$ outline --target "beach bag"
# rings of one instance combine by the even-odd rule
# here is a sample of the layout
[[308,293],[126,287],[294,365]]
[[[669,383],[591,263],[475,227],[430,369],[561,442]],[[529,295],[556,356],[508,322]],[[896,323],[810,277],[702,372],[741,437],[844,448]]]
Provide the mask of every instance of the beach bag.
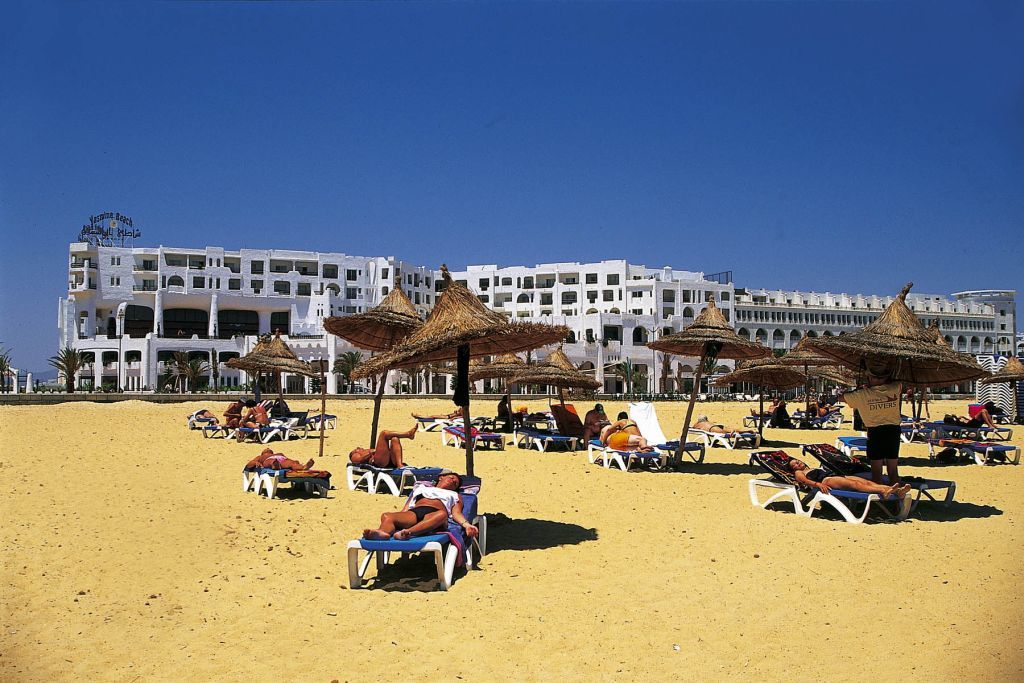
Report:
[[947,447],[939,452],[936,456],[937,462],[944,465],[954,464],[957,460],[958,452],[955,448]]

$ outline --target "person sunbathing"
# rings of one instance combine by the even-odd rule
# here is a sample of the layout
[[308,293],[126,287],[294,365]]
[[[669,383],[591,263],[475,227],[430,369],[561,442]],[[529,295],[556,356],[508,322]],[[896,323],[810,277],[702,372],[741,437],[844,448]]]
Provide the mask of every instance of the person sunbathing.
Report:
[[912,487],[908,484],[883,485],[857,476],[841,476],[831,475],[821,468],[810,469],[808,465],[797,459],[791,459],[789,463],[789,468],[799,483],[810,488],[816,488],[822,492],[828,494],[832,488],[880,495],[884,497],[895,495],[901,499],[905,497]]
[[601,440],[602,444],[615,450],[632,450],[644,452],[650,452],[654,450],[643,436],[635,422],[629,419],[627,412],[619,412],[617,421],[601,429]]
[[458,490],[461,486],[461,477],[450,470],[443,470],[435,485],[417,483],[401,511],[382,513],[379,526],[375,529],[364,529],[362,538],[370,540],[406,540],[412,537],[446,529],[449,516],[461,525],[470,538],[476,538],[479,532],[478,528],[469,522],[463,514],[462,500]]
[[278,470],[301,471],[310,470],[315,462],[312,458],[305,464],[289,459],[282,454],[276,453],[270,448],[265,448],[257,457],[251,460],[246,464],[245,469],[249,470],[253,469],[268,468]]
[[699,416],[696,422],[694,422],[691,428],[702,431],[727,435],[731,436],[742,431],[728,428],[721,424],[710,422],[707,416]]
[[385,468],[400,468],[404,467],[402,439],[414,440],[417,429],[416,425],[406,432],[400,432],[384,430],[377,437],[374,449],[358,447],[352,450],[349,455],[350,461],[357,464],[370,464],[376,467]]
[[240,399],[231,403],[223,415],[226,420],[226,426],[230,428],[234,428],[238,427],[242,417],[242,412],[245,405],[245,401]]
[[415,413],[411,413],[412,417],[418,420],[441,420],[461,418],[462,416],[462,407],[458,407],[451,414],[426,415],[422,415]]
[[[250,400],[245,403],[247,411],[243,417],[238,421],[238,426],[244,428],[258,429],[261,427],[269,424],[269,416],[262,404],[257,404],[254,400]],[[243,442],[247,435],[243,432],[239,431],[236,437],[237,441]]]
[[981,408],[973,417],[967,418],[949,414],[944,417],[944,423],[970,428],[977,428],[985,426],[993,430],[998,429],[987,409]]
[[199,421],[200,420],[209,422],[215,425],[220,424],[218,419],[209,409],[203,409],[193,413],[193,420]]

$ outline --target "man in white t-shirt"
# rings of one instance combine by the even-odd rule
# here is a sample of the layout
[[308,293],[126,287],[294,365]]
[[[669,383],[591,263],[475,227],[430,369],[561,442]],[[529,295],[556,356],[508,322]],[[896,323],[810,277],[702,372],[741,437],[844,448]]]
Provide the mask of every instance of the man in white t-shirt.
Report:
[[[901,418],[900,403],[902,392],[902,384],[892,380],[891,374],[887,369],[869,366],[867,386],[857,390],[843,394],[842,399],[852,410],[857,410],[867,431],[867,456],[871,464],[872,480],[879,484],[887,483],[891,485],[899,484],[898,463],[901,430],[900,426]],[[883,481],[883,462],[888,476],[888,482]]]

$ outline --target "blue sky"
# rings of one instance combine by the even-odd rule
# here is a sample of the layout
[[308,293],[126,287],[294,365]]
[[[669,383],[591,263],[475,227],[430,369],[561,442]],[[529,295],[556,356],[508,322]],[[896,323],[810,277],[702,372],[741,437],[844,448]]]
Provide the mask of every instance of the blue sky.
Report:
[[917,291],[944,293],[969,288],[1014,288],[1024,293],[1024,4],[1017,2],[925,3],[270,3],[12,3],[0,6],[0,227],[0,338],[20,367],[39,370],[56,350],[56,301],[66,290],[66,247],[89,214],[115,210],[134,217],[144,245],[292,248],[397,256],[426,264],[519,263],[625,258],[638,263],[712,272],[732,269],[738,285],[892,294],[911,279]]

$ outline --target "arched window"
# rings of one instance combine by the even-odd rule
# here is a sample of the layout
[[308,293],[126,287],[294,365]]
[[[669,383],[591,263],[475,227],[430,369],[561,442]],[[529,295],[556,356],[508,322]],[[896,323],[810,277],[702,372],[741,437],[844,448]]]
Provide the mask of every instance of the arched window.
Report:
[[740,337],[745,339],[750,340],[750,333],[748,329],[744,328],[740,328],[737,333]]
[[785,334],[781,330],[777,329],[773,332],[772,338],[773,347],[777,348],[781,348],[785,343]]
[[147,334],[153,331],[154,315],[153,309],[147,306],[131,305],[126,306],[124,325],[124,334],[133,338],[143,338]]
[[768,341],[768,334],[766,330],[762,329],[758,329],[755,334],[756,340],[759,343],[763,345],[767,345]]
[[642,327],[636,327],[633,331],[632,337],[634,345],[639,345],[646,344],[648,339],[648,334],[646,329]]
[[597,314],[598,310],[594,308],[590,308],[586,310],[586,314]]
[[565,343],[573,344],[576,343],[576,335],[574,330],[570,330],[567,335],[565,339]]
[[142,355],[141,351],[134,350],[130,350],[125,352],[125,363],[137,362],[141,362]]
[[184,281],[182,277],[175,275],[168,278],[167,282],[167,286],[171,287],[175,286],[184,287]]
[[529,295],[525,293],[521,293],[517,298],[517,303],[529,303],[530,299]]
[[694,313],[692,307],[684,307],[682,314],[683,318],[694,318]]

